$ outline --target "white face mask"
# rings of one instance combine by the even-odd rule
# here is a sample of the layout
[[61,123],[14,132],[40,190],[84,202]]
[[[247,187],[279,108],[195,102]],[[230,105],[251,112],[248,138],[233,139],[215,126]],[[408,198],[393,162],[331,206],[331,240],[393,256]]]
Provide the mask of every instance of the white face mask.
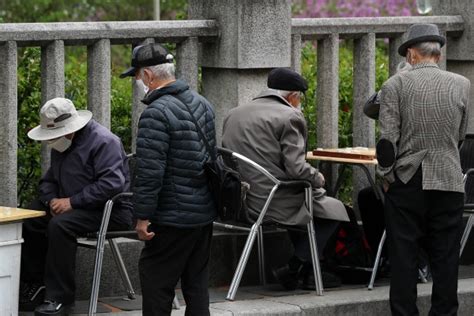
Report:
[[64,136],[52,141],[47,141],[48,146],[57,151],[62,153],[63,152],[67,150],[71,145],[72,144],[72,140],[70,139],[68,139]]
[[137,79],[139,80],[136,80],[136,82],[138,85],[144,92],[146,95],[149,91],[149,87],[145,85],[143,81],[141,79]]
[[301,103],[297,105],[296,108],[297,109],[301,111],[302,109]]

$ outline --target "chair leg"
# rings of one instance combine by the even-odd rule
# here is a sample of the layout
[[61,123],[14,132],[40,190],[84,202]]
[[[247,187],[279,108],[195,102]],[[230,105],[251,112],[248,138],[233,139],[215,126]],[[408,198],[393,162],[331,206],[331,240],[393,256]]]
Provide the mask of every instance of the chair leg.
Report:
[[309,234],[309,238],[313,268],[315,284],[316,292],[317,295],[322,296],[323,294],[323,286],[322,277],[319,259],[317,246],[313,221],[310,221],[307,226],[308,234]]
[[177,296],[175,293],[175,296],[173,300],[173,308],[177,310],[180,310],[180,304]]
[[474,215],[470,215],[467,222],[466,226],[461,239],[460,256],[461,257],[471,231],[474,224]]
[[[322,277],[317,246],[316,237],[313,218],[307,225],[307,230],[309,237],[310,248],[313,267],[314,276],[315,284],[316,294],[320,296],[323,295],[323,286]],[[313,217],[313,207],[312,188],[310,187],[305,189],[305,202],[310,213]]]
[[251,229],[239,261],[238,265],[228,292],[226,299],[233,301],[234,299],[242,277],[244,271],[252,249],[254,243],[258,233],[258,229],[260,225],[259,226],[256,222]]
[[126,288],[128,298],[132,300],[136,298],[136,294],[135,293],[132,285],[122,257],[115,239],[109,239],[109,244],[111,249],[112,255],[115,261],[116,265],[118,269],[124,285]]
[[265,264],[264,242],[263,237],[263,228],[261,225],[258,230],[257,243],[258,247],[259,265],[259,273],[260,281],[261,285],[266,285]]
[[380,265],[381,256],[383,248],[386,238],[386,230],[384,230],[383,234],[379,243],[378,249],[377,252],[374,264],[372,271],[371,278],[368,286],[368,290],[372,290],[374,285],[375,279],[379,265]]
[[97,304],[99,291],[101,274],[103,259],[104,250],[105,242],[105,238],[99,237],[97,241],[96,252],[95,264],[94,269],[93,280],[91,293],[89,305],[88,316],[95,315],[97,310]]

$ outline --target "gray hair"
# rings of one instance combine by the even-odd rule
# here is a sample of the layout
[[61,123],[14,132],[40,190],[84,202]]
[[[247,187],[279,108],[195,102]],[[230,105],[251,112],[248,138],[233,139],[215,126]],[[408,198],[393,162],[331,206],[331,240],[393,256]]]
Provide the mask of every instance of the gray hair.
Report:
[[281,96],[281,97],[286,98],[292,93],[296,91],[279,90],[277,89],[271,89],[271,88],[269,89],[275,92]]
[[439,57],[441,54],[441,47],[440,43],[436,42],[421,42],[411,47],[415,49],[416,49],[419,54],[425,57]]
[[160,80],[172,80],[176,79],[175,76],[175,65],[172,63],[166,63],[162,64],[145,67],[140,69],[140,74],[142,77],[144,69],[148,69],[152,72],[154,76]]

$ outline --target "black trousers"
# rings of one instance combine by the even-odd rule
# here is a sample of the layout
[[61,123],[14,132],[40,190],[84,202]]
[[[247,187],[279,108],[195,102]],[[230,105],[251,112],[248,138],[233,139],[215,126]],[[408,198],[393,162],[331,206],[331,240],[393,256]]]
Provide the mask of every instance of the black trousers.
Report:
[[[324,250],[329,239],[333,235],[337,228],[340,222],[333,220],[318,218],[314,218],[315,225],[316,239],[318,250],[318,254],[320,259],[322,259]],[[303,231],[288,230],[289,236],[294,248],[294,255],[300,260],[304,262],[312,262],[311,252],[308,233]]]
[[458,307],[457,291],[460,242],[462,230],[462,218],[464,194],[457,192],[422,190],[422,174],[421,167],[406,185],[398,179],[391,185],[386,195],[385,211],[389,253],[392,266],[392,276],[390,286],[390,307],[393,315],[419,315],[416,303],[417,296],[418,256],[421,246],[425,248],[431,269],[433,280],[430,315],[456,315]]
[[[372,252],[373,258],[375,258],[380,240],[385,228],[385,224],[384,205],[377,197],[372,187],[366,187],[358,192],[358,204],[363,226],[364,232]],[[385,246],[381,255],[385,257]]]
[[[22,246],[21,269],[21,281],[31,283],[40,283],[46,285],[46,294],[44,298],[66,304],[74,303],[75,283],[75,265],[77,246],[76,237],[99,230],[103,212],[77,209],[52,217],[48,209],[40,201],[35,201],[28,207],[31,209],[47,211],[47,216],[38,218],[28,219],[23,224],[23,234],[24,242]],[[111,230],[130,229],[131,218],[112,215],[109,226]]]
[[154,238],[145,242],[139,262],[139,268],[143,299],[143,316],[152,316],[170,315],[177,282],[181,277],[181,286],[186,305],[186,316],[209,316],[209,302],[208,281],[209,273],[208,269],[212,232],[212,223],[202,227],[192,228],[179,228],[164,226],[151,225],[150,230],[156,233]]

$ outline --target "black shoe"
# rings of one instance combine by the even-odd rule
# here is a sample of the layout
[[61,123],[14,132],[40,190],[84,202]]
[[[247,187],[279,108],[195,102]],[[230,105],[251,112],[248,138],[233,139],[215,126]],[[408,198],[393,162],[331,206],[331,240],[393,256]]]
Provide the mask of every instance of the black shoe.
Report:
[[35,309],[35,316],[45,316],[50,315],[65,316],[69,314],[69,309],[70,305],[64,305],[61,303],[53,301],[47,300],[45,300],[44,303],[39,306]]
[[45,286],[41,284],[35,283],[29,283],[21,282],[20,285],[19,308],[20,311],[34,311],[34,309],[44,301],[45,290]]
[[284,266],[277,269],[272,269],[272,273],[275,278],[286,290],[291,291],[295,290],[297,288],[298,284],[298,279],[299,273],[301,269],[299,269],[295,271],[290,270],[289,265]]
[[[326,271],[321,271],[322,275],[322,279],[324,289],[330,288],[334,288],[342,286],[341,285],[341,279],[336,275]],[[306,273],[303,279],[303,281],[302,288],[306,290],[315,290],[315,284],[314,275],[313,271]]]

